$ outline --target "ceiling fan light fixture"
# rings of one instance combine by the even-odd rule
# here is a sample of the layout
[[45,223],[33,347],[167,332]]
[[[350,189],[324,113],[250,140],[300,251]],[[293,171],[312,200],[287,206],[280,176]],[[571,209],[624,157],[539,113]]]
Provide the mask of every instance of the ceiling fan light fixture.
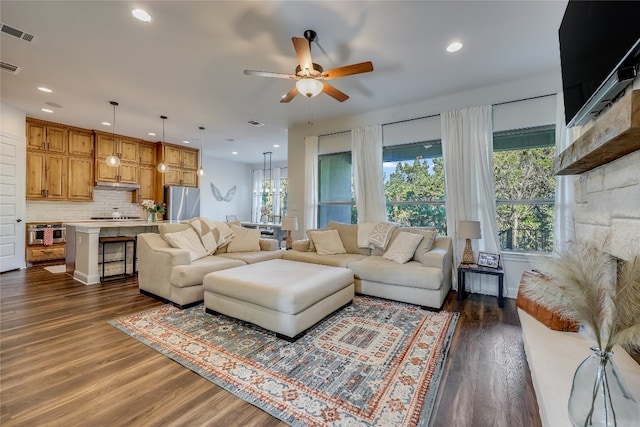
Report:
[[322,92],[323,88],[323,84],[319,81],[313,78],[302,78],[296,82],[296,87],[299,93],[303,94],[309,98],[316,96]]

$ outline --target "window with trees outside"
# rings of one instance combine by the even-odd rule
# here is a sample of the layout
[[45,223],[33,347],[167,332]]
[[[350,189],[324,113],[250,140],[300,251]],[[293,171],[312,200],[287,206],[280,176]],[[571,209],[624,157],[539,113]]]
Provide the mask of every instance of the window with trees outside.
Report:
[[428,226],[435,227],[441,235],[446,233],[445,186],[444,167],[441,144],[440,140],[436,140],[396,146],[383,147],[384,175],[384,187],[389,221],[395,222],[407,226]]
[[355,205],[354,194],[352,182],[351,152],[344,152],[340,153],[327,154],[318,156],[318,175],[319,180],[318,197],[318,227],[325,227],[329,220],[345,223],[357,223],[357,213]]
[[536,251],[549,252],[553,250],[553,229],[555,209],[555,177],[553,171],[553,165],[555,154],[555,126],[546,126],[493,133],[493,152],[497,221],[501,250],[532,252]]

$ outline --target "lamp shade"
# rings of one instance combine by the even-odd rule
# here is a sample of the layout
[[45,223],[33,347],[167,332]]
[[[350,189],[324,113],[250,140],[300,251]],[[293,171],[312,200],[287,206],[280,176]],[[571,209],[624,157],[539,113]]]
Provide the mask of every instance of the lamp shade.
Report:
[[297,217],[293,216],[284,216],[282,219],[281,229],[285,231],[296,231],[298,228]]
[[479,221],[458,221],[458,237],[466,239],[481,239],[481,229]]
[[310,98],[315,96],[322,92],[323,84],[319,81],[313,78],[306,77],[301,79],[296,82],[296,87],[298,92]]

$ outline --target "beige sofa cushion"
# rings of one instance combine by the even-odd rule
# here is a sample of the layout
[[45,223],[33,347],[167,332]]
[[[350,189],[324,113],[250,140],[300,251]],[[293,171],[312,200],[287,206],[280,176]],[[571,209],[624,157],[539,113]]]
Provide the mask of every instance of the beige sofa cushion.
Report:
[[269,260],[282,258],[283,251],[277,250],[270,250],[266,251],[261,251],[229,253],[229,252],[217,255],[215,256],[223,257],[229,259],[233,259],[240,260],[248,264],[252,264]]
[[339,232],[334,229],[323,231],[315,231],[311,233],[311,240],[313,241],[316,251],[320,255],[328,255],[343,254],[347,253],[340,238]]
[[282,259],[310,263],[346,268],[351,262],[360,260],[366,257],[365,255],[355,254],[322,255],[315,252],[291,250],[289,251],[283,251]]
[[389,247],[387,251],[383,254],[383,258],[393,261],[399,264],[404,264],[414,257],[416,249],[423,239],[422,235],[415,233],[401,232],[395,240]]
[[328,228],[337,230],[343,245],[347,253],[369,255],[371,251],[367,248],[358,248],[358,230],[361,225],[353,224],[349,224],[332,221],[329,221],[327,225]]
[[231,225],[231,229],[234,235],[233,239],[229,244],[227,248],[227,252],[230,253],[245,252],[260,251],[260,229],[251,229],[235,225]]
[[207,251],[202,244],[194,229],[190,228],[188,229],[171,233],[166,233],[163,237],[172,247],[187,250],[190,255],[190,259],[192,262],[207,255]]
[[440,290],[443,279],[443,270],[431,267],[425,267],[423,264],[416,261],[410,261],[404,264],[398,264],[392,261],[386,259],[381,256],[369,256],[357,261],[351,262],[348,265],[349,269],[353,271],[355,276],[359,279],[388,284],[434,290]]
[[211,272],[246,265],[246,263],[240,260],[228,259],[222,257],[212,256],[208,256],[197,260],[188,265],[182,265],[174,266],[171,271],[170,281],[172,286],[181,288],[186,287],[201,285],[205,275]]
[[[420,262],[424,263],[428,253],[433,247],[437,234],[437,229],[430,227],[396,227],[393,231],[388,245],[392,244],[401,232],[409,232],[423,235],[423,239],[417,249],[413,259]],[[385,250],[375,247],[371,254],[377,256],[382,256]]]

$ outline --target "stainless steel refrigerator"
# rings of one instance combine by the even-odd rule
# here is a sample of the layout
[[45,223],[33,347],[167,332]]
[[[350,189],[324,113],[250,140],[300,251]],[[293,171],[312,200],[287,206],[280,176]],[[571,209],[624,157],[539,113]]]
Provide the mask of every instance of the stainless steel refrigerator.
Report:
[[165,195],[164,199],[167,206],[167,212],[165,219],[173,221],[180,221],[200,216],[200,192],[199,188],[189,187],[169,186],[165,186]]

